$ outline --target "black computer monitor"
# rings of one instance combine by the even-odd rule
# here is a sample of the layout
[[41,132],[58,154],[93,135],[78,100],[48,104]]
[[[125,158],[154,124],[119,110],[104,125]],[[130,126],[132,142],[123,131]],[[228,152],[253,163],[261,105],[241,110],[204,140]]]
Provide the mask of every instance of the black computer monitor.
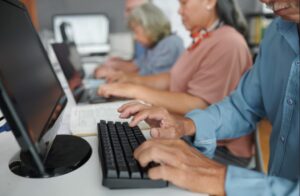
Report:
[[62,118],[62,112],[66,105],[67,101],[65,94],[54,71],[38,36],[34,29],[29,16],[24,6],[16,0],[0,0],[0,106],[21,148],[21,152],[19,155],[20,161],[13,159],[10,165],[11,170],[20,175],[32,177],[47,177],[57,175],[57,172],[64,173],[83,164],[83,161],[74,160],[78,157],[85,159],[90,152],[76,152],[74,156],[69,152],[63,152],[63,149],[70,148],[72,152],[72,144],[83,144],[79,148],[85,148],[86,142],[74,137],[56,137],[57,132]]

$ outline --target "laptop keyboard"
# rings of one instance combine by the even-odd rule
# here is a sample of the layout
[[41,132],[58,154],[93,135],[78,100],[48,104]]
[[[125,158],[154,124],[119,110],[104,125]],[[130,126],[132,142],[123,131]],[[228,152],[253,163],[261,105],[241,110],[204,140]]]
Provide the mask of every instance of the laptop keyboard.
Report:
[[133,154],[134,149],[135,149],[146,140],[138,126],[131,128],[127,122],[122,123],[120,122],[107,122],[102,120],[98,125],[99,153],[103,173],[102,184],[107,187],[113,189],[138,188],[158,188],[167,186],[167,182],[160,180],[150,180],[147,174],[148,169],[157,166],[157,165],[153,163],[149,164],[146,168],[142,168],[136,160],[134,159]]

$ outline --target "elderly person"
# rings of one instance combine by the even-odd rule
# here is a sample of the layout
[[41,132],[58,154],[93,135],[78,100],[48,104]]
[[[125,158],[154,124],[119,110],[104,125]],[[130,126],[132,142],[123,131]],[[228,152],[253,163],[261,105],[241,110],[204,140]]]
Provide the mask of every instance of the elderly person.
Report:
[[134,61],[128,61],[116,60],[108,66],[105,66],[101,69],[96,72],[96,77],[100,78],[102,77],[106,77],[117,70],[126,71],[132,73],[138,72],[139,75],[148,75],[160,73],[168,71],[174,65],[178,58],[182,53],[184,49],[182,40],[176,35],[171,33],[171,28],[169,20],[167,18],[158,7],[150,3],[146,3],[136,8],[129,14],[128,19],[128,23],[134,34],[134,37],[136,41],[143,45],[146,49],[145,53],[140,57]]
[[[114,79],[120,82],[127,82],[125,83],[116,83],[102,86],[99,90],[99,94],[103,96],[117,96],[142,100],[154,105],[165,107],[168,111],[182,115],[193,109],[200,108],[204,109],[208,106],[221,100],[235,89],[241,77],[249,68],[252,64],[252,58],[245,40],[243,36],[246,30],[244,20],[234,0],[213,0],[209,1],[189,0],[180,0],[180,8],[179,12],[186,28],[190,31],[194,41],[193,43],[178,60],[170,72],[145,77],[120,75]],[[247,165],[252,155],[252,145],[251,136],[234,141],[238,144],[230,143],[226,144],[232,154],[245,159],[240,162]]]
[[[145,3],[149,3],[149,0],[125,0],[125,17],[127,18],[129,16],[133,9]],[[145,51],[145,49],[140,43],[135,41],[134,48],[134,59],[136,59],[143,55]]]
[[239,196],[266,195],[276,195],[299,196],[299,124],[300,58],[299,47],[300,17],[298,0],[260,0],[269,5],[280,18],[275,19],[266,32],[265,37],[261,44],[260,52],[253,68],[246,73],[235,92],[221,102],[204,110],[195,110],[187,114],[185,118],[180,119],[172,116],[165,110],[144,105],[131,103],[120,108],[121,117],[127,117],[134,115],[132,126],[136,125],[138,121],[146,119],[152,126],[151,135],[156,138],[162,138],[175,139],[187,135],[194,137],[194,145],[207,156],[212,156],[218,139],[233,138],[248,134],[254,130],[258,121],[264,117],[271,121],[273,128],[270,139],[270,155],[268,175],[234,166],[226,166],[215,162],[207,158],[193,147],[189,146],[181,140],[153,139],[142,144],[135,152],[135,158],[144,166],[153,161],[161,165],[150,170],[148,175],[153,179],[163,179],[171,182],[180,187],[197,192],[208,193],[214,195],[235,195]]

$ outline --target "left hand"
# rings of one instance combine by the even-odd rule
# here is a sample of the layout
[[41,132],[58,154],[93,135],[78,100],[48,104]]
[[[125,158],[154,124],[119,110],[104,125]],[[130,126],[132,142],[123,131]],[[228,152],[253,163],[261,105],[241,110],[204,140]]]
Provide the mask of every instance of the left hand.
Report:
[[195,126],[192,120],[190,119],[172,115],[166,109],[159,107],[151,107],[151,106],[136,102],[133,102],[122,105],[117,111],[121,113],[119,118],[128,118],[133,117],[130,123],[130,126],[134,127],[140,122],[144,120],[151,126],[150,133],[153,138],[176,139],[178,139],[185,135],[189,135],[191,136],[195,134]]
[[118,97],[128,98],[135,99],[138,92],[139,93],[143,93],[139,91],[140,87],[140,86],[132,84],[126,83],[114,83],[110,84],[103,85],[98,89],[98,93],[100,96],[109,97],[113,96]]
[[183,140],[159,140],[155,139],[153,140],[149,140],[145,142],[135,150],[134,157],[138,160],[143,168],[153,161],[160,164],[160,165],[149,170],[148,174],[150,178],[155,180],[160,179],[170,182],[179,187],[195,192],[206,193],[214,195],[225,195],[225,186],[226,166],[225,166],[207,158],[194,148],[188,145]]

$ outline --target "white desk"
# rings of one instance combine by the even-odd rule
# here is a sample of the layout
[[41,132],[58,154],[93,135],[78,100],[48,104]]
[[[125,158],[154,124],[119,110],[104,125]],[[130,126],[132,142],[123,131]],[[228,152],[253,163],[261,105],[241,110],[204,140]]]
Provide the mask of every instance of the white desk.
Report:
[[96,137],[84,138],[91,144],[93,151],[92,155],[88,162],[78,169],[68,174],[57,177],[45,179],[29,179],[17,176],[10,171],[8,167],[9,160],[13,157],[12,156],[20,149],[12,133],[4,133],[0,135],[0,195],[4,196],[64,196],[115,196],[119,195],[126,196],[128,195],[133,196],[141,196],[139,195],[148,196],[158,195],[167,196],[165,195],[174,196],[189,196],[198,195],[200,194],[191,193],[185,190],[180,189],[172,185],[166,188],[156,189],[143,189],[121,190],[111,190],[102,186],[101,182],[102,176],[102,172],[98,157],[98,152],[97,147],[98,143]]

